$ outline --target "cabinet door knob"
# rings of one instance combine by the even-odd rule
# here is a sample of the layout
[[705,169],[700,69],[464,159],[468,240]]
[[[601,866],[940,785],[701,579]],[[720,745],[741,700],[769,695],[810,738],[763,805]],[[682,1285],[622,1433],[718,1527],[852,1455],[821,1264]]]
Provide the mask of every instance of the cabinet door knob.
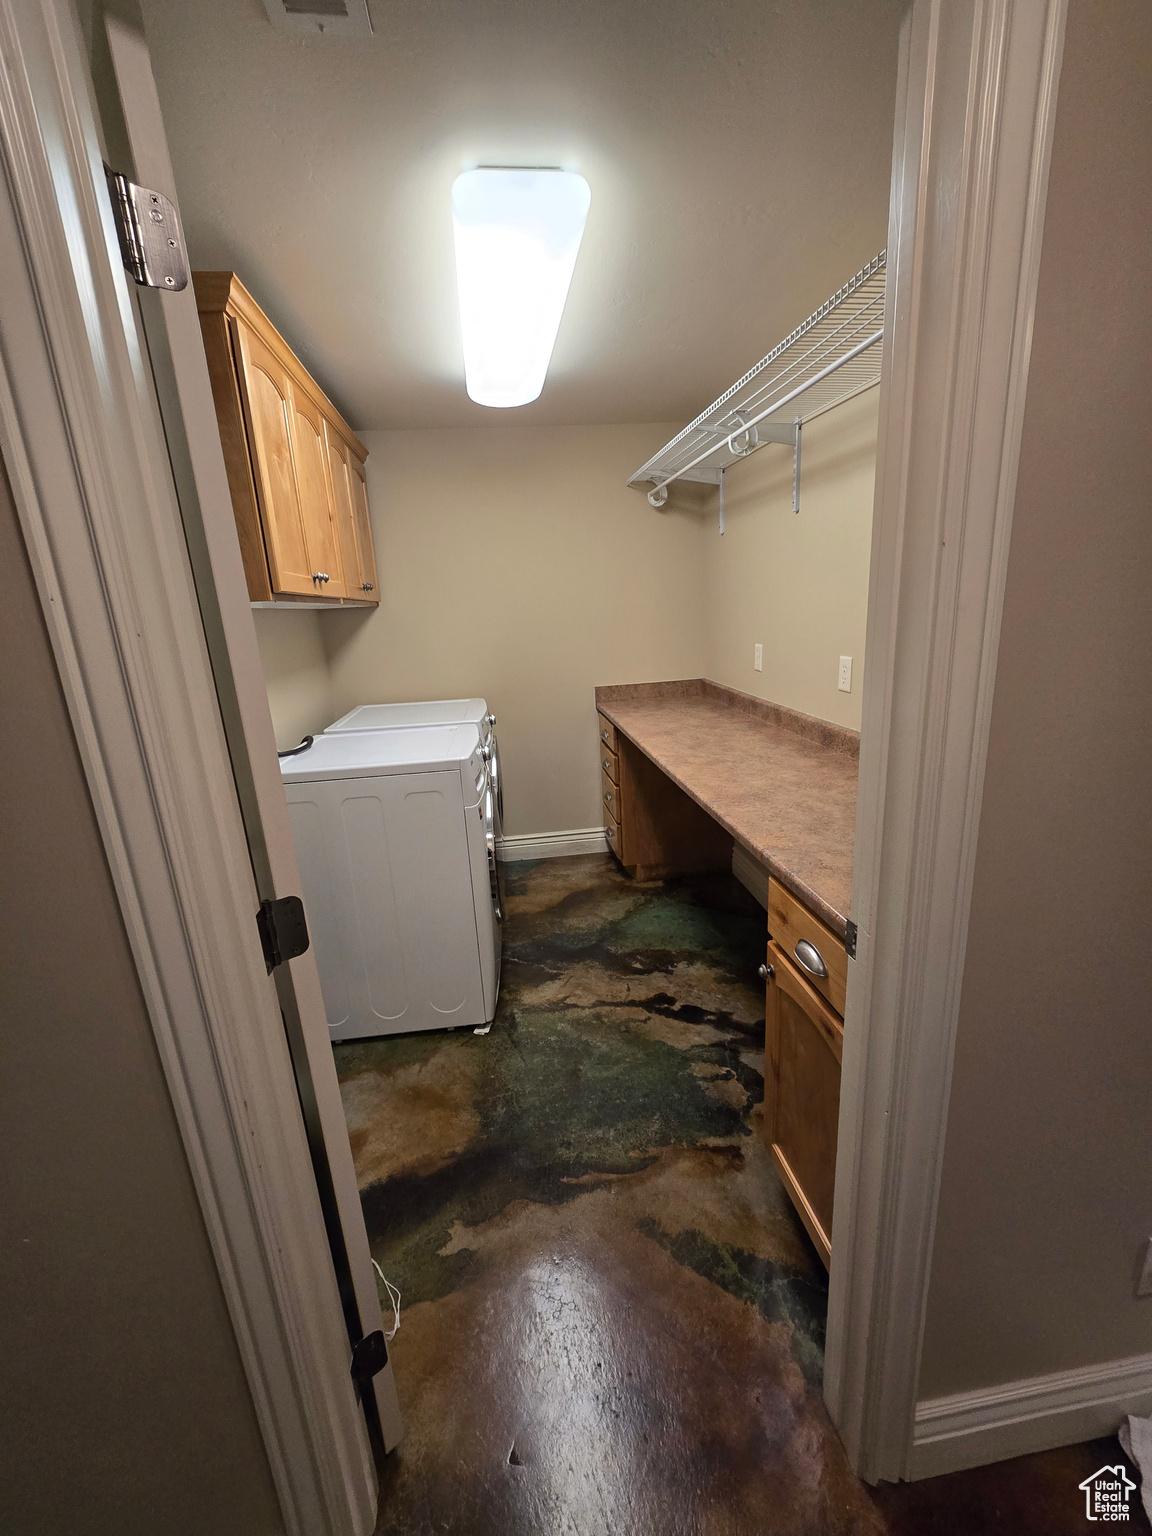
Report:
[[370,591],[374,590],[374,584],[369,582],[360,584],[362,585],[362,590],[370,592]]
[[774,967],[769,964],[763,964],[759,966],[758,974],[762,980],[774,979],[775,974]]
[[817,948],[807,940],[800,939],[794,947],[794,956],[803,970],[816,979],[827,979],[829,975],[827,967],[822,956]]

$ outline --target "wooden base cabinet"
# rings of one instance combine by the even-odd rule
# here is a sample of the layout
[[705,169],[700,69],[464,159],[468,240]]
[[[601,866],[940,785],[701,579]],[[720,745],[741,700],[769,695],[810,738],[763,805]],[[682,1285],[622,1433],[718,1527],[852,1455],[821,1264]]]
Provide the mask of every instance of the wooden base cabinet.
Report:
[[826,1267],[830,1262],[843,1032],[843,1020],[796,968],[779,944],[769,941],[766,1006],[765,1114],[768,1145],[785,1186]]
[[367,450],[313,380],[233,272],[197,272],[193,276],[210,377],[250,598],[255,603],[306,603],[310,606],[376,605],[379,594],[363,468]]
[[607,845],[635,879],[658,879],[677,873],[731,868],[733,838],[603,715],[598,715],[602,810]]

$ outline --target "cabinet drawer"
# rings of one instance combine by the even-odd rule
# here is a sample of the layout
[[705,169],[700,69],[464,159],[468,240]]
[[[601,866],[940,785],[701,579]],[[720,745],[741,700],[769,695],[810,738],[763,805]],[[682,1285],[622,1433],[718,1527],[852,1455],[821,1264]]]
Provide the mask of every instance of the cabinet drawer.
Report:
[[[839,938],[789,891],[774,878],[769,878],[768,925],[769,933],[809,985],[828,1001],[838,1014],[843,1015],[844,1010],[848,963],[844,942]],[[828,973],[825,977],[818,974],[821,967]]]
[[600,759],[602,771],[614,784],[619,784],[619,760],[615,751],[610,750],[601,743],[600,754]]
[[604,827],[606,840],[609,850],[618,858],[622,858],[622,838],[619,826],[613,817],[605,810]]
[[826,1266],[830,1260],[839,1105],[843,1027],[837,1015],[794,968],[776,943],[768,944],[768,960],[774,972],[767,986],[766,1012],[765,1109],[769,1148],[790,1196]]
[[616,727],[601,714],[598,714],[598,726],[601,745],[614,752],[618,751]]
[[605,815],[611,817],[618,825],[620,821],[619,792],[618,786],[602,771],[601,787],[602,791],[602,799]]

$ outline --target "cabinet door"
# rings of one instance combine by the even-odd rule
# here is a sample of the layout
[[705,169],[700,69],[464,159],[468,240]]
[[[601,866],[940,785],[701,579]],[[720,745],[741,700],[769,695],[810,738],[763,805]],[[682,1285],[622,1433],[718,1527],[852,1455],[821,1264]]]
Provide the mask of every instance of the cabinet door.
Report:
[[830,1261],[843,1031],[842,1021],[798,973],[775,943],[768,943],[768,961],[774,972],[767,985],[766,1030],[765,1109],[769,1146],[787,1190],[826,1266]]
[[239,355],[239,372],[273,593],[312,594],[317,590],[297,487],[291,432],[292,398],[289,376],[275,356],[243,321],[231,321]]
[[367,546],[359,524],[359,514],[356,495],[359,479],[351,467],[354,458],[341,436],[325,420],[325,432],[337,528],[343,556],[348,599],[367,602],[376,600],[376,579],[369,529]]
[[354,454],[349,453],[347,457],[358,552],[361,589],[369,600],[379,601],[379,586],[369,506],[367,495],[364,465]]
[[313,401],[296,385],[291,385],[292,436],[298,491],[306,540],[313,571],[319,574],[317,585],[320,595],[327,598],[344,597],[347,592],[344,569],[329,477],[323,418]]

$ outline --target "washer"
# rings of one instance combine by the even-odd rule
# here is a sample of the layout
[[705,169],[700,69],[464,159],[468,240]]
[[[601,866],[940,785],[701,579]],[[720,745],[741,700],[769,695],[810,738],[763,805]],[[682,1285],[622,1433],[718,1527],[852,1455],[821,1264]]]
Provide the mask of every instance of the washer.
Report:
[[503,778],[495,729],[496,719],[483,698],[473,698],[418,702],[363,705],[357,707],[329,726],[324,734],[348,731],[402,729],[442,724],[473,723],[477,725],[495,793],[498,839],[502,834],[503,804]]
[[449,1027],[483,1027],[494,1018],[499,984],[502,916],[497,878],[495,797],[475,722],[394,730],[340,731],[318,736],[306,750],[280,761],[308,919],[332,1039],[340,1040]]

